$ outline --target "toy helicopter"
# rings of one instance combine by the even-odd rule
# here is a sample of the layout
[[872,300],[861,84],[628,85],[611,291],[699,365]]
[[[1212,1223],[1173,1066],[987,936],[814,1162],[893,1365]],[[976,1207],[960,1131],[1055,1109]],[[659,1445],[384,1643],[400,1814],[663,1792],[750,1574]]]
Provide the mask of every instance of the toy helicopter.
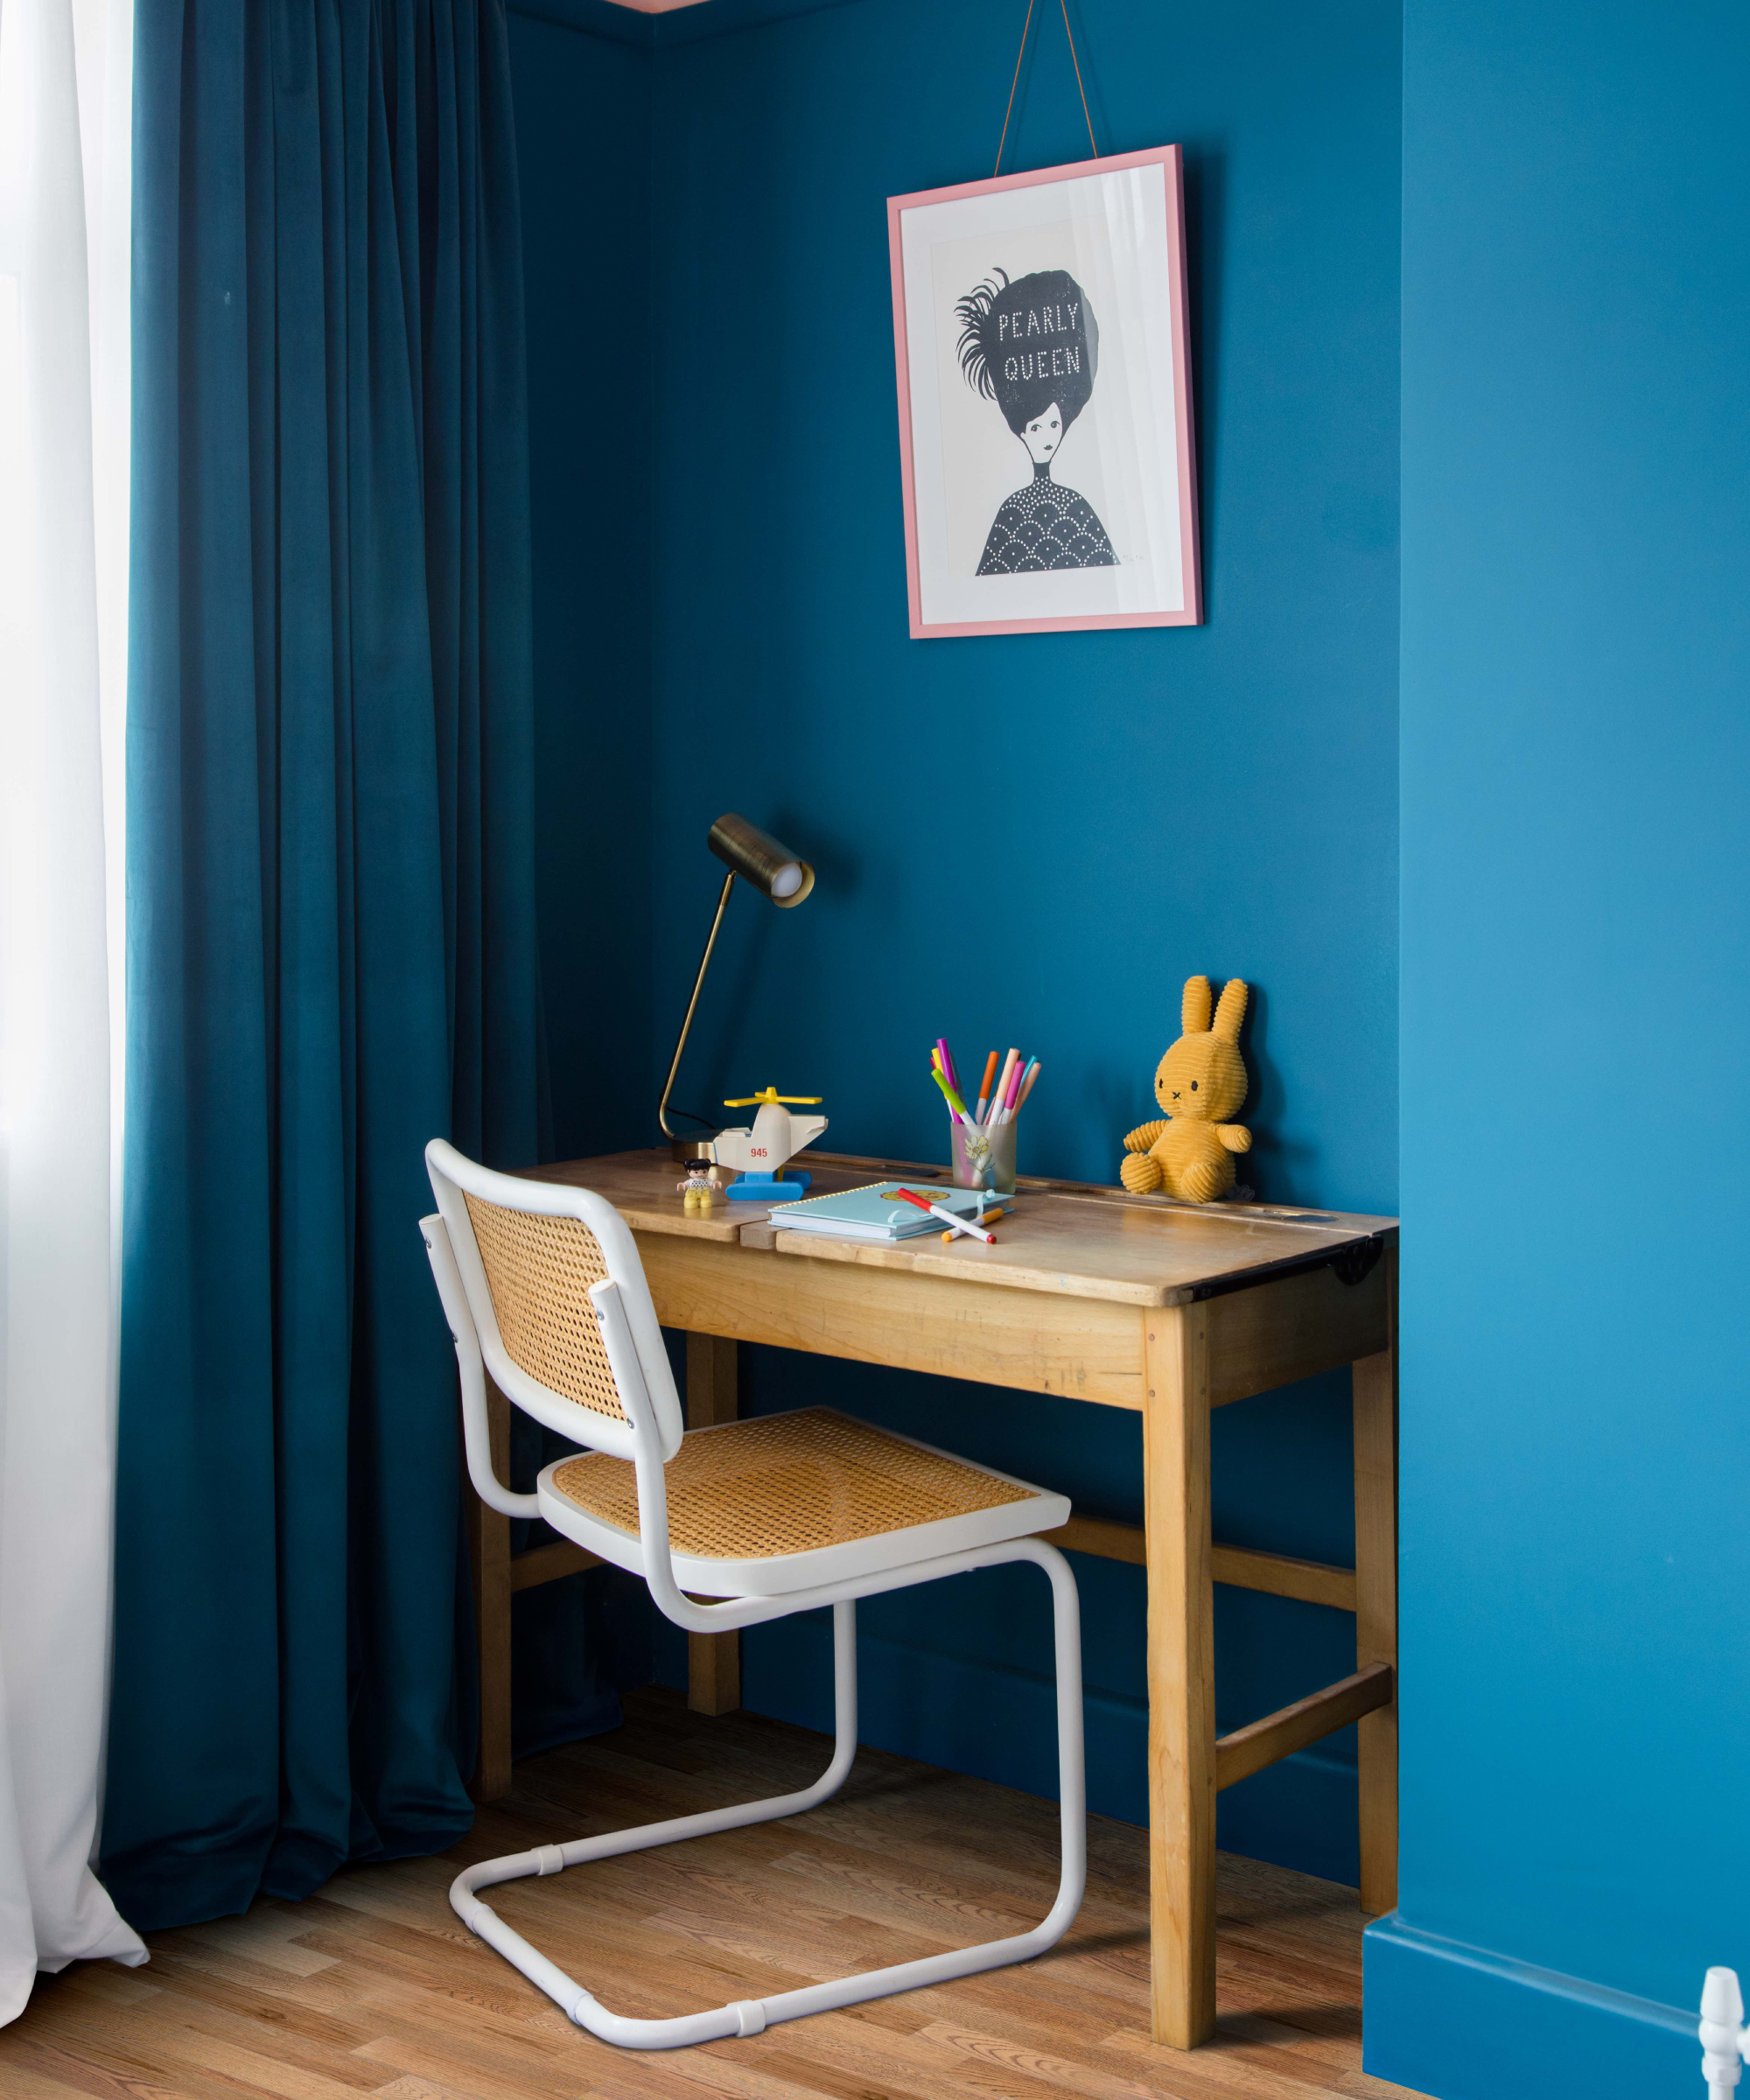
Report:
[[816,1140],[828,1128],[825,1116],[794,1116],[788,1110],[794,1105],[817,1106],[822,1096],[780,1096],[772,1086],[752,1096],[724,1101],[727,1107],[758,1106],[752,1126],[725,1129],[718,1133],[712,1148],[716,1165],[738,1170],[738,1176],[726,1191],[730,1200],[794,1200],[809,1186],[811,1177],[805,1172],[785,1176],[782,1171],[788,1159]]

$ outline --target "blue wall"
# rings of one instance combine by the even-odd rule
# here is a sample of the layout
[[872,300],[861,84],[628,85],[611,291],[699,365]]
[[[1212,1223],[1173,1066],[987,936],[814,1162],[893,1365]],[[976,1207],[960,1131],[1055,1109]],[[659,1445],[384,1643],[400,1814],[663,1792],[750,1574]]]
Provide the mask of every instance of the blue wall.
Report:
[[1699,2090],[1696,2049],[1660,2006],[1693,2006],[1708,1963],[1750,1967],[1744,1785],[1750,1765],[1750,1525],[1745,1522],[1750,1348],[1750,866],[1745,813],[1750,796],[1750,412],[1747,408],[1750,18],[1736,3],[1408,0],[1404,108],[1403,800],[1404,1262],[1403,1292],[1404,1831],[1401,1921],[1372,1935],[1367,1994],[1369,2068],[1449,2100],[1564,2091],[1638,2100]]
[[[657,1057],[679,1015],[718,879],[704,837],[721,808],[739,808],[809,853],[821,881],[805,910],[780,915],[738,894],[679,1096],[699,1109],[765,1083],[826,1095],[834,1146],[939,1158],[946,1130],[923,1068],[928,1041],[945,1031],[964,1065],[1013,1041],[1043,1056],[1046,1074],[1022,1124],[1025,1169],[1112,1180],[1123,1131],[1152,1111],[1150,1082],[1191,971],[1254,983],[1251,1177],[1268,1196],[1391,1212],[1396,1192],[1396,764],[1399,24],[1387,0],[1167,7],[1149,0],[1087,0],[1075,18],[1101,144],[1110,150],[1181,141],[1188,171],[1195,385],[1209,625],[1200,629],[912,642],[906,624],[885,198],[990,172],[1020,21],[1009,0],[869,0],[764,22],[718,1],[664,20],[652,73],[655,448],[651,865]],[[992,1577],[864,1608],[865,1739],[1052,1791],[1045,1604],[1026,1585]],[[824,1396],[1066,1488],[1089,1511],[1140,1516],[1138,1422],[1067,1404],[750,1351],[746,1380],[756,1408]],[[1347,1383],[1341,1381],[1225,1411],[1217,1424],[1219,1532],[1335,1561],[1350,1555]],[[1138,1571],[1082,1562],[1095,1803],[1138,1821],[1144,1815],[1143,1596]],[[1353,1668],[1352,1622],[1337,1614],[1224,1591],[1218,1628],[1223,1725],[1238,1724]],[[1353,1749],[1340,1740],[1223,1797],[1225,1843],[1354,1879]],[[1045,165],[1087,154],[1080,106],[1056,10],[1041,11],[1008,165]],[[825,1628],[795,1623],[747,1638],[748,1703],[820,1725],[826,1716]]]

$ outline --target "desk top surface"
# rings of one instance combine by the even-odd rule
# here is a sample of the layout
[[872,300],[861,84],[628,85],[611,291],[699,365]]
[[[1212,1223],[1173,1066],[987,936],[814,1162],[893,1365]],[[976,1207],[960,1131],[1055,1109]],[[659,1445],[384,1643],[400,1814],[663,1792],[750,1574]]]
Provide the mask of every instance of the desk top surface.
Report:
[[[997,1244],[989,1246],[962,1237],[947,1245],[934,1232],[889,1246],[782,1229],[765,1203],[718,1203],[709,1217],[686,1214],[677,1186],[682,1173],[662,1147],[529,1169],[529,1178],[592,1189],[611,1200],[635,1231],[771,1251],[779,1255],[908,1270],[1000,1287],[1148,1306],[1172,1305],[1320,1262],[1340,1248],[1396,1234],[1396,1219],[1251,1203],[1195,1206],[1096,1185],[1020,1177],[1016,1209],[997,1228]],[[882,1179],[902,1178],[921,1188],[947,1182],[940,1166],[808,1152],[793,1164],[813,1176],[810,1194],[825,1194]]]

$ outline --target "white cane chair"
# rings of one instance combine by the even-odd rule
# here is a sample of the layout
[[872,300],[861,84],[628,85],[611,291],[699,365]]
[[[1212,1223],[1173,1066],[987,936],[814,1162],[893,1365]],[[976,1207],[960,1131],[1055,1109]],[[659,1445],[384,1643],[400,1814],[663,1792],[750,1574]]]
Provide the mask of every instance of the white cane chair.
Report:
[[[580,1546],[643,1578],[662,1613],[690,1633],[726,1632],[829,1604],[833,1611],[836,1724],[834,1757],[815,1785],[794,1794],[508,1856],[465,1869],[450,1889],[457,1914],[592,2034],[624,2048],[663,2048],[760,2033],[769,2025],[1025,1960],[1055,1945],[1077,1914],[1085,1884],[1086,1840],[1079,1617],[1075,1581],[1062,1555],[1035,1535],[1068,1521],[1068,1500],[821,1407],[683,1432],[682,1409],[634,1236],[612,1206],[596,1193],[499,1175],[435,1140],[425,1153],[438,1212],[420,1223],[460,1366],[466,1457],[474,1487],[488,1506],[512,1516],[542,1518]],[[855,1600],[1016,1560],[1040,1565],[1053,1586],[1062,1858],[1058,1896],[1040,1925],[1020,1935],[817,1984],[665,2020],[616,2015],[513,1930],[474,1893],[480,1887],[806,1811],[835,1794],[850,1769],[857,1741]],[[484,1371],[513,1404],[589,1451],[546,1466],[532,1495],[510,1493],[491,1469]]]

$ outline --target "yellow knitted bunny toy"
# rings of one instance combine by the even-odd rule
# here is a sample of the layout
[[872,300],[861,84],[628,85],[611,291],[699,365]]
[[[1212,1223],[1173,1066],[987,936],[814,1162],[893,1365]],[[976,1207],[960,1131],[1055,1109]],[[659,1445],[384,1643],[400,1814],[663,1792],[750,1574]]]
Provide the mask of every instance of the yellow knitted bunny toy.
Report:
[[1144,1124],[1126,1135],[1120,1176],[1125,1188],[1136,1194],[1158,1192],[1200,1204],[1224,1195],[1236,1181],[1234,1154],[1250,1151],[1252,1135],[1244,1126],[1224,1120],[1240,1109],[1250,1083],[1237,1043],[1249,988],[1237,978],[1226,983],[1211,1026],[1211,986],[1207,977],[1189,977],[1183,990],[1182,1034],[1160,1060],[1155,1078],[1155,1094],[1167,1118]]

